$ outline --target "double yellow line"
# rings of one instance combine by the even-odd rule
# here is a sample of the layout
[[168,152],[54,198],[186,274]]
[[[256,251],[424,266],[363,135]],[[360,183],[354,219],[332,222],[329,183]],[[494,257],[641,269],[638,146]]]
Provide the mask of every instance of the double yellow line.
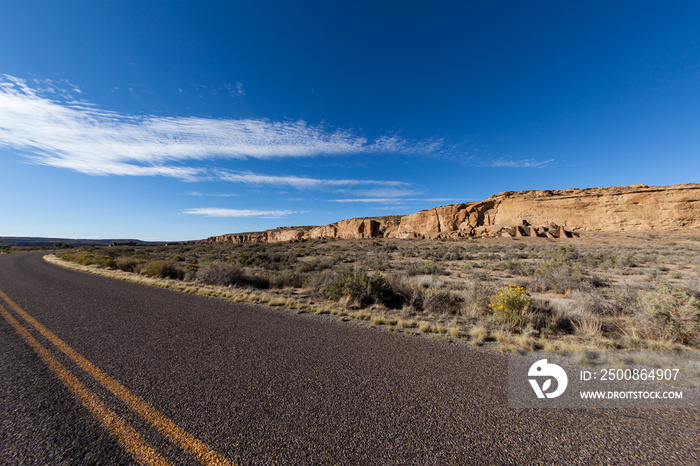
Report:
[[[164,415],[134,394],[124,386],[79,354],[30,315],[0,290],[0,297],[28,324],[41,334],[59,350],[116,396],[133,411],[137,413],[174,444],[186,451],[202,464],[209,465],[230,465],[234,464],[180,427]],[[139,463],[145,465],[169,465],[169,461],[144,440],[141,435],[112,410],[95,394],[91,391],[50,353],[7,309],[0,304],[0,313],[25,341],[41,358],[49,368],[83,404],[92,414],[133,457]]]

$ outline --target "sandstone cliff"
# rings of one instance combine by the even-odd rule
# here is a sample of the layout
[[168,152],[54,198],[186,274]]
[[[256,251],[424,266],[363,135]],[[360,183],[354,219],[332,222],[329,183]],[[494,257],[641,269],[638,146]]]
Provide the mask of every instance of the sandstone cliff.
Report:
[[409,215],[348,219],[324,226],[306,227],[287,227],[253,233],[230,234],[208,238],[205,243],[241,243],[288,242],[312,239],[335,238],[339,239],[389,237],[402,238],[443,238],[505,236],[569,237],[583,231],[615,231],[657,229],[700,228],[700,184],[681,184],[672,186],[654,187],[639,185],[617,187],[539,191],[506,192],[494,195],[483,201],[440,206]]

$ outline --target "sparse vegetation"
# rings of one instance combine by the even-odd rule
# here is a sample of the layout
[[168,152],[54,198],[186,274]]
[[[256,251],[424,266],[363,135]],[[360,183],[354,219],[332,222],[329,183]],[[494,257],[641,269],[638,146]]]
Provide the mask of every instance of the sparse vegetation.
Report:
[[382,239],[369,240],[315,241],[288,244],[170,245],[129,245],[76,248],[57,252],[63,260],[126,277],[134,277],[188,292],[291,309],[296,313],[326,315],[412,334],[440,335],[440,339],[468,341],[475,345],[494,344],[507,349],[661,349],[700,348],[700,245],[697,237],[678,232],[672,239],[641,233],[600,234],[577,239],[501,238],[438,241]]

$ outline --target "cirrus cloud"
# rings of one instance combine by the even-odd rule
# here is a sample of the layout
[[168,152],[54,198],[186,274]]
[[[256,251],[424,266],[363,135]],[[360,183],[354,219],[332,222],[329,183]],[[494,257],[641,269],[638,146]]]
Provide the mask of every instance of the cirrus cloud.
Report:
[[245,210],[208,207],[210,208],[195,208],[183,210],[182,213],[189,215],[199,215],[208,217],[227,218],[241,218],[248,217],[271,218],[279,218],[299,213],[295,211],[285,210]]
[[308,177],[288,175],[281,176],[255,173],[248,171],[235,171],[219,170],[217,173],[217,178],[224,181],[236,183],[242,183],[252,185],[263,185],[292,187],[299,189],[316,189],[326,187],[342,187],[368,185],[377,185],[387,187],[395,187],[408,186],[408,183],[399,181],[389,180],[368,180],[346,179],[321,179]]
[[[322,125],[311,125],[303,121],[272,121],[264,119],[219,119],[192,117],[167,117],[151,115],[132,115],[103,110],[86,101],[73,99],[55,91],[58,87],[46,81],[29,82],[4,74],[0,79],[0,145],[20,151],[37,163],[72,170],[91,175],[167,176],[187,180],[201,179],[208,176],[208,170],[201,167],[184,165],[193,161],[220,159],[270,159],[377,153],[425,154],[438,150],[442,144],[442,140],[410,142],[396,135],[383,136],[371,141],[346,129],[330,129]],[[294,180],[290,179],[290,185],[309,182],[303,179]]]

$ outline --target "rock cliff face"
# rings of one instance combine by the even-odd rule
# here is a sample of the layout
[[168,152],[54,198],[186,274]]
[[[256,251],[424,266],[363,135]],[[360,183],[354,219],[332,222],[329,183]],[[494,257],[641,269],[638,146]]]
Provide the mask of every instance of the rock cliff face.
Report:
[[335,238],[341,239],[386,237],[405,238],[444,238],[506,236],[572,237],[583,231],[663,230],[685,228],[700,228],[700,184],[681,184],[672,186],[654,187],[643,185],[618,187],[537,191],[507,192],[494,195],[483,201],[436,207],[409,215],[350,219],[323,226],[307,227],[287,227],[253,233],[230,234],[208,238],[205,243],[244,243],[289,242],[312,239]]

